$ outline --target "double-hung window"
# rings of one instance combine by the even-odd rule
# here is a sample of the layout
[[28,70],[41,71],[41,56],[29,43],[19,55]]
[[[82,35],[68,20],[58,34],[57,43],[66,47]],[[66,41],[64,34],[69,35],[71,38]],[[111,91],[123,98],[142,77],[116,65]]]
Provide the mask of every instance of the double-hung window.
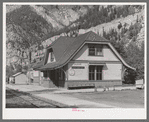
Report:
[[97,66],[96,69],[96,80],[102,80],[102,68],[104,67],[100,66]]
[[102,56],[103,54],[103,49],[102,45],[89,45],[89,56]]
[[102,72],[103,66],[96,66],[92,65],[90,66],[89,67],[89,80],[102,80]]
[[89,46],[89,54],[90,56],[94,56],[95,54],[95,46],[91,45],[93,46]]
[[89,69],[89,80],[95,80],[95,66],[90,66]]

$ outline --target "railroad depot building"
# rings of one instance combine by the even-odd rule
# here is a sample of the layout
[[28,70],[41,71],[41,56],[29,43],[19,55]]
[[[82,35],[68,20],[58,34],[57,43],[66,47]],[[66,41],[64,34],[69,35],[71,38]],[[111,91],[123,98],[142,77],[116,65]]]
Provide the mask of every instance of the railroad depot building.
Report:
[[[106,39],[99,36],[95,33],[91,31],[76,37],[61,37],[59,38],[55,41],[48,47],[47,46],[46,52],[44,56],[44,60],[40,62],[33,66],[33,70],[40,71],[38,76],[39,76],[40,81],[41,85],[48,87],[62,87],[83,86],[87,86],[92,85],[97,87],[98,86],[107,86],[122,85],[122,81],[124,80],[124,75],[127,68],[129,68],[135,70],[135,68],[130,67],[122,58],[115,48],[111,45],[110,41],[106,40]],[[43,77],[40,77],[41,72],[43,73]]]

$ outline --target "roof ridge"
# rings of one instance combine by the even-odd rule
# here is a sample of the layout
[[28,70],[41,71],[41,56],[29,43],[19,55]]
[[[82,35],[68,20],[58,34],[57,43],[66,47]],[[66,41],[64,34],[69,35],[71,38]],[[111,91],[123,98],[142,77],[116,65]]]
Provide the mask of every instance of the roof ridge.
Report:
[[[58,62],[62,59],[63,56],[67,51],[65,51],[69,49],[70,48],[66,48],[63,54],[63,55],[62,54]],[[73,42],[72,41],[70,45],[73,45],[71,44],[75,42],[74,41],[78,38],[77,37],[75,38],[71,38],[74,39]],[[70,47],[70,46],[69,45],[69,47]]]
[[[59,39],[64,37],[61,36],[54,41],[47,47],[45,48],[47,49],[54,45],[57,41],[58,42]],[[49,37],[49,39],[50,39],[50,38]]]
[[[76,39],[77,40],[79,38],[81,38],[79,37],[85,35],[83,34],[77,37],[75,37],[74,41],[70,44],[69,48],[66,48],[66,49],[61,57],[58,62],[60,62],[62,58],[67,52],[66,50],[70,50],[69,49],[71,46],[71,44],[72,46]],[[82,45],[87,38],[91,33],[93,31],[90,31],[84,34],[88,34],[87,35],[84,40],[83,42],[79,47]]]
[[95,32],[91,31],[90,31],[89,30],[88,35],[85,39],[86,40],[89,36],[90,35]]
[[[64,38],[73,38],[71,39],[75,38],[73,37],[61,36],[60,37],[56,39],[56,40],[51,43],[52,44],[45,48],[47,49],[51,47],[58,42],[59,39]],[[48,40],[48,39],[47,38],[47,40]]]

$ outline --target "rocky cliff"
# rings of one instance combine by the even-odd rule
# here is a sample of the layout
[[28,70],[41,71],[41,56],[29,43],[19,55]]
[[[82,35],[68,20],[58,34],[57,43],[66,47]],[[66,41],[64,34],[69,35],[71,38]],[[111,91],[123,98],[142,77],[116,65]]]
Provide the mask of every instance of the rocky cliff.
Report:
[[[129,15],[125,16],[125,17],[114,15],[114,20],[106,22],[93,26],[84,29],[79,27],[82,23],[83,24],[81,19],[83,19],[83,22],[87,22],[85,16],[96,6],[84,5],[68,5],[70,6],[64,5],[7,5],[6,10],[6,33],[7,59],[7,65],[13,64],[28,65],[30,54],[34,63],[34,58],[39,58],[39,60],[42,59],[44,52],[43,48],[49,45],[59,37],[62,36],[77,36],[86,32],[91,31],[103,36],[103,32],[108,33],[112,29],[117,30],[118,23],[121,22],[123,26],[126,22],[126,28],[128,28],[133,24],[134,24],[138,18],[140,23],[143,25],[144,21],[144,9],[137,9],[131,6],[128,7],[129,11]],[[97,6],[99,13],[102,9],[106,10],[107,15],[104,16],[112,16],[112,9],[122,8],[124,6],[117,6],[112,5],[112,6]],[[138,34],[136,43],[139,47],[144,40],[144,26]],[[130,40],[126,41],[126,46],[132,41]],[[94,22],[91,21],[90,25],[94,25]],[[104,31],[102,30],[104,26]]]

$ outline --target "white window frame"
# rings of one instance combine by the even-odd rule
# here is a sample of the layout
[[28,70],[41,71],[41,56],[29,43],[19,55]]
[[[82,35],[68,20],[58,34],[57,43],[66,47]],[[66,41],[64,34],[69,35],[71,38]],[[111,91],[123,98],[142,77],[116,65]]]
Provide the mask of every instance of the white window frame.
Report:
[[[103,76],[102,72],[103,74],[102,70],[103,72],[103,68],[102,68],[100,72],[97,72],[97,67],[98,67],[100,66],[98,65],[89,65],[89,68],[90,68],[90,66],[94,66],[95,67],[93,72],[90,72],[90,69],[89,69],[89,80],[94,80],[94,81],[98,80],[102,80],[103,78],[102,74]],[[95,73],[94,74],[94,79],[90,79],[90,73]],[[100,79],[97,79],[97,73],[99,73],[100,73],[101,77]],[[101,66],[99,67],[103,67],[104,66]]]
[[[103,45],[89,45],[88,48],[88,55],[91,56],[103,56]],[[95,51],[93,55],[91,55],[90,50],[92,47]],[[100,50],[99,55],[97,51],[99,50],[99,52]]]

